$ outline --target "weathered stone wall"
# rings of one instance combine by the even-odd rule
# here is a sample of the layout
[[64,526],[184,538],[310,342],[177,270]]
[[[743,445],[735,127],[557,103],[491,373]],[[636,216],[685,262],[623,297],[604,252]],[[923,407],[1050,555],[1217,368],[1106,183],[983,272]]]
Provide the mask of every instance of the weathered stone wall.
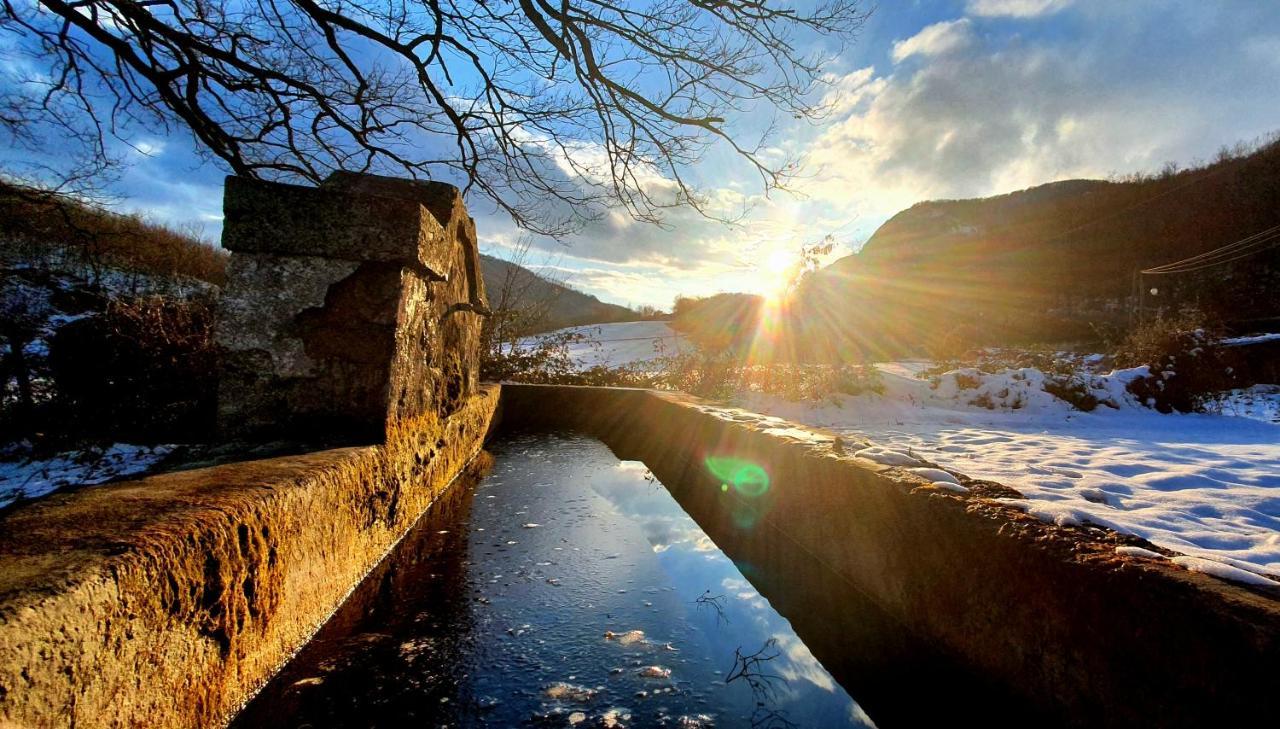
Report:
[[227,180],[225,244],[233,253],[217,333],[226,354],[218,408],[221,428],[232,439],[273,435],[297,442],[356,440],[378,444],[173,473],[50,497],[0,516],[0,726],[199,727],[222,725],[309,637],[481,449],[498,399],[498,388],[478,385],[480,319],[486,312],[474,228],[455,187],[338,173],[317,189],[233,178]]
[[477,385],[480,320],[486,309],[474,228],[457,189],[450,185],[335,172],[321,187],[312,188],[233,177],[227,178],[223,245],[233,251],[219,316],[218,341],[225,353],[219,396],[219,426],[230,437],[274,436],[340,438],[376,442],[401,422],[443,417],[456,408]]
[[[998,484],[968,481],[969,494],[947,492],[901,468],[883,466],[852,455],[860,446],[792,424],[677,394],[629,389],[505,384],[502,389],[503,426],[575,427],[600,437],[622,458],[643,460],[701,526],[793,626],[814,654],[881,726],[936,726],[970,715],[983,726],[1170,727],[1267,726],[1280,714],[1280,593],[1236,585],[1181,569],[1168,560],[1118,556],[1114,548],[1134,540],[1105,529],[1047,525],[996,499],[1016,495]],[[710,455],[749,460],[771,476],[767,490],[723,488],[704,461]]]
[[219,727],[292,656],[480,450],[499,396],[496,386],[486,386],[465,400],[437,429],[403,432],[387,445],[348,448],[166,474],[48,497],[0,518],[0,727]]

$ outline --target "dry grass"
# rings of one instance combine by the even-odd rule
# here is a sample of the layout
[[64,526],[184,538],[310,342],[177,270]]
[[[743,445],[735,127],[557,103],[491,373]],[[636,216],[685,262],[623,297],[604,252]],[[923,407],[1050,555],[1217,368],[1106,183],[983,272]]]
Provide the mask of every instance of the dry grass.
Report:
[[86,266],[93,270],[112,267],[167,277],[188,277],[220,285],[225,281],[227,252],[189,232],[147,220],[138,215],[122,215],[61,195],[0,181],[0,238],[10,250],[37,260],[53,258]]

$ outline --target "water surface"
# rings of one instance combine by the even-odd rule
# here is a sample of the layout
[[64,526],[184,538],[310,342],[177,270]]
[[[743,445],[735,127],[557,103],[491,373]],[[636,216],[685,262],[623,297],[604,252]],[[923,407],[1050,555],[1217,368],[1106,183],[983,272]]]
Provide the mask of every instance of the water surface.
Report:
[[496,463],[490,475],[475,483],[460,483],[432,508],[401,546],[366,580],[315,639],[236,720],[238,726],[673,726],[834,727],[871,725],[860,708],[820,664],[793,631],[640,462],[618,460],[601,442],[584,436],[545,433],[506,436],[490,446]]

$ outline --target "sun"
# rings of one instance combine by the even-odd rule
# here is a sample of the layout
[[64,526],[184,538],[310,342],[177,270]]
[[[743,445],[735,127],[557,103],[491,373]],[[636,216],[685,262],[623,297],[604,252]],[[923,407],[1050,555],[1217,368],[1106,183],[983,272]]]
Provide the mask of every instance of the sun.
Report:
[[782,249],[771,251],[765,261],[766,271],[773,272],[782,273],[793,264],[794,256],[790,251]]
[[790,251],[783,249],[777,249],[769,253],[760,265],[761,278],[764,284],[763,289],[767,297],[771,299],[778,299],[783,293],[791,276],[791,270],[795,264],[795,255]]

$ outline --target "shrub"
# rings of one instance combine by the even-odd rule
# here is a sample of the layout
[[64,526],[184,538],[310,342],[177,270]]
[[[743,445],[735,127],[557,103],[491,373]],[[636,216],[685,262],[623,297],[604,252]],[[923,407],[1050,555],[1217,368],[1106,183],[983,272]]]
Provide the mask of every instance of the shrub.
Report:
[[732,396],[739,388],[742,378],[742,370],[736,357],[730,351],[699,348],[693,352],[679,354],[654,363],[655,371],[651,385],[663,389],[678,390],[706,398],[724,400]]
[[1124,341],[1116,355],[1117,365],[1129,367],[1148,366],[1150,375],[1136,379],[1127,387],[1140,401],[1164,413],[1201,411],[1215,393],[1238,386],[1241,364],[1238,351],[1219,345],[1220,333],[1206,328],[1202,314],[1195,311],[1186,311],[1171,317],[1157,316],[1155,320],[1132,331]]
[[50,341],[50,366],[56,386],[59,413],[65,421],[67,437],[158,442],[192,441],[207,438],[212,432],[216,404],[217,354],[213,339],[213,301],[207,297],[187,299],[159,296],[111,300],[103,313],[63,325]]
[[[1090,412],[1096,409],[1102,402],[1092,393],[1087,385],[1077,377],[1050,376],[1045,379],[1043,389],[1048,393],[1070,404],[1077,409],[1086,412]],[[1116,404],[1108,402],[1109,406],[1115,408]]]
[[581,331],[572,330],[552,333],[526,339],[507,342],[492,341],[482,354],[481,378],[490,381],[516,381],[549,384],[567,384],[562,381],[575,372],[575,364],[570,354],[570,346],[589,340]]

